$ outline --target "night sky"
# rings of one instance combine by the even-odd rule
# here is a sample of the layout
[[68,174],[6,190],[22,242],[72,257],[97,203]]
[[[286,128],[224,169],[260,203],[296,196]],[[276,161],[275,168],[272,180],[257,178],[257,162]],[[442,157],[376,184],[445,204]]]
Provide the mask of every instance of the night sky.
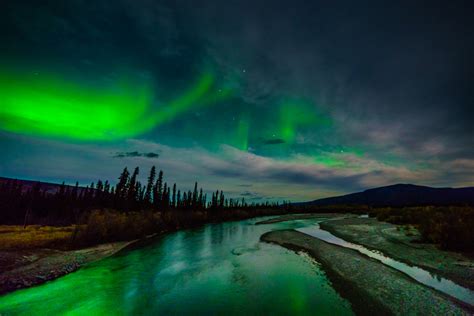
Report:
[[397,183],[460,187],[474,185],[474,13],[466,1],[149,1],[142,0],[48,1],[3,0],[0,5],[0,176],[46,181],[88,184],[100,178],[115,181],[122,168],[140,166],[143,181],[152,164],[165,172],[165,180],[186,189],[192,187],[195,179],[207,190],[223,189],[228,196],[243,197],[250,201],[290,199],[294,201],[307,200]]

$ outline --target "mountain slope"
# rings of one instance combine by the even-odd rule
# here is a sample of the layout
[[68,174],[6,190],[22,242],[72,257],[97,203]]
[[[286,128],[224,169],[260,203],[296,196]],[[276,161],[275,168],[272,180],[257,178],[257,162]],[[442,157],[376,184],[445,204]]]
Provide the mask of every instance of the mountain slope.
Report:
[[[29,180],[17,179],[2,177],[0,177],[0,186],[8,183],[12,183],[21,184],[22,188],[22,191],[25,192],[32,189],[35,185],[40,184],[40,189],[41,191],[53,194],[60,190],[61,184],[56,183],[44,182]],[[78,193],[81,193],[83,189],[86,189],[83,187],[79,186],[78,189]],[[66,187],[70,189],[74,187],[70,185],[66,185]]]
[[474,187],[456,188],[437,188],[407,184],[398,184],[371,189],[356,193],[340,196],[320,199],[308,202],[296,203],[299,205],[313,205],[317,206],[338,205],[361,205],[384,206],[404,206],[427,205],[474,205]]

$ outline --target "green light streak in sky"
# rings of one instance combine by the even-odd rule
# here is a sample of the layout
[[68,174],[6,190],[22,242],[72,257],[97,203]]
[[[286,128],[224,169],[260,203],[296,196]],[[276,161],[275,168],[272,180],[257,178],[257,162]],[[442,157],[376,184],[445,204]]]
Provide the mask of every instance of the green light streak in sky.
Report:
[[17,133],[50,137],[61,137],[82,140],[106,140],[117,139],[142,133],[144,129],[137,124],[144,116],[150,105],[152,96],[150,88],[144,85],[140,87],[125,83],[120,83],[115,87],[102,90],[83,86],[65,81],[58,77],[50,75],[13,75],[2,73],[0,77],[0,127],[5,130]]
[[[208,94],[212,87],[214,79],[210,73],[205,73],[199,80],[195,86],[181,96],[167,104],[165,104],[159,107],[158,111],[151,115],[146,124],[147,124],[151,127],[164,123],[176,118],[176,117],[185,112],[200,105],[203,105],[218,101],[220,96],[215,94]],[[222,97],[224,97],[229,93],[226,91],[222,93]]]
[[237,147],[241,150],[248,150],[249,143],[248,145],[249,130],[250,124],[247,116],[243,116],[239,121],[238,123],[236,137],[236,143]]
[[324,155],[320,155],[322,156],[317,156],[313,159],[316,164],[320,164],[329,167],[339,168],[340,167],[344,167],[346,166],[346,162],[342,160],[337,158],[331,157]]
[[0,72],[0,129],[16,133],[46,137],[72,139],[83,141],[108,141],[132,137],[149,131],[154,127],[174,119],[182,113],[198,106],[210,105],[220,101],[230,95],[231,91],[227,90],[212,91],[214,78],[209,72],[201,76],[195,85],[174,100],[164,103],[155,109],[152,105],[154,97],[150,83],[132,83],[125,81],[116,83],[105,88],[89,87],[84,84],[72,83],[58,76],[47,74],[13,74],[6,72]]
[[302,101],[295,101],[291,100],[283,102],[280,106],[279,130],[278,134],[286,143],[294,143],[298,132],[302,129],[309,127],[328,126],[332,122],[326,117],[317,113],[315,107],[310,103]]

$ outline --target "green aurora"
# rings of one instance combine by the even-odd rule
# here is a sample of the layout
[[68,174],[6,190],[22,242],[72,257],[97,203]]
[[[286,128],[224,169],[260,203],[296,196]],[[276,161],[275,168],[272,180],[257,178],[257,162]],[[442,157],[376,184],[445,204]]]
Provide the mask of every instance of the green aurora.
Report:
[[[306,200],[397,183],[415,183],[434,186],[473,186],[472,119],[472,91],[468,75],[473,66],[468,62],[471,50],[472,18],[461,5],[447,9],[410,3],[412,15],[406,16],[406,6],[371,7],[358,3],[281,2],[274,6],[253,1],[248,3],[210,2],[197,8],[193,2],[136,1],[112,3],[100,0],[85,5],[79,1],[53,2],[5,1],[0,31],[3,45],[0,54],[0,147],[3,153],[0,176],[55,182],[89,184],[99,178],[112,181],[123,167],[139,165],[142,171],[156,165],[169,175],[171,181],[190,186],[197,180],[209,190],[219,187],[235,197],[247,196],[259,200]],[[160,158],[128,157],[116,158],[116,152],[136,152],[143,153],[156,152]]]
[[[204,71],[192,82],[185,84],[188,88],[167,95],[153,85],[160,85],[149,79],[137,80],[133,73],[124,73],[119,80],[109,80],[107,84],[86,84],[55,72],[49,72],[3,71],[0,76],[0,100],[3,105],[0,109],[0,129],[12,133],[47,139],[55,139],[73,143],[118,144],[131,138],[144,138],[175,147],[188,147],[197,145],[213,152],[221,159],[234,159],[220,154],[220,145],[228,145],[244,152],[251,152],[262,157],[267,157],[283,164],[297,164],[322,166],[326,168],[356,170],[361,168],[361,164],[350,161],[350,157],[364,157],[364,149],[351,146],[334,145],[323,141],[334,133],[336,127],[331,118],[321,107],[304,98],[286,96],[271,101],[273,105],[261,108],[235,97],[236,91],[224,83],[219,85],[213,71]],[[305,143],[305,136],[317,134],[318,145]],[[295,160],[295,154],[305,156],[304,161]]]
[[141,135],[160,125],[172,120],[184,112],[203,106],[212,105],[230,95],[231,91],[227,90],[214,91],[213,87],[214,77],[209,73],[205,73],[186,91],[180,96],[157,107],[153,107],[154,96],[151,84],[146,82],[138,83],[125,80],[115,82],[106,87],[91,87],[72,82],[58,75],[53,74],[23,73],[12,73],[2,72],[0,78],[0,128],[6,131],[42,137],[49,137],[69,139],[83,141],[105,141],[118,140]]
[[[195,82],[177,96],[160,98],[153,88],[153,82],[122,79],[100,86],[93,86],[67,79],[67,76],[54,73],[17,71],[5,71],[0,72],[0,101],[3,105],[0,109],[0,127],[4,131],[44,138],[52,138],[83,142],[105,142],[126,140],[131,137],[139,137],[155,130],[162,131],[159,141],[177,144],[188,135],[195,135],[200,141],[200,145],[211,149],[223,143],[245,151],[253,149],[266,156],[287,159],[289,149],[301,147],[296,136],[315,130],[324,132],[333,127],[330,117],[319,110],[309,101],[298,98],[285,97],[278,101],[274,101],[274,105],[268,109],[255,108],[233,97],[234,91],[230,88],[221,88],[217,86],[215,77],[211,71],[203,72]],[[315,163],[335,167],[346,166],[343,161],[328,154],[328,148],[309,151]],[[196,111],[203,111],[206,119],[211,118],[211,124],[202,130],[203,122],[197,122],[191,118]],[[173,127],[174,122],[180,122],[180,127]],[[121,78],[134,78],[124,74]]]

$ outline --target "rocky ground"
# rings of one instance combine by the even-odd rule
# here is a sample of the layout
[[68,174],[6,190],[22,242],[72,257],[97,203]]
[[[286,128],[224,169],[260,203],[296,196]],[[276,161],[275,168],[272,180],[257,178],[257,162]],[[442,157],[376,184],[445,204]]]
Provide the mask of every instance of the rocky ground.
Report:
[[256,223],[256,225],[269,224],[270,224],[287,221],[296,220],[300,220],[316,218],[323,219],[332,219],[352,217],[356,217],[356,215],[350,214],[325,213],[319,213],[315,214],[288,214],[262,221]]
[[48,249],[14,250],[7,250],[0,251],[0,294],[4,294],[19,289],[43,283],[76,270],[85,264],[104,258],[116,253],[132,243],[133,241],[128,242],[120,242],[103,244],[85,249],[67,251]]
[[474,260],[460,253],[445,251],[438,249],[434,244],[424,244],[417,242],[419,235],[416,229],[412,228],[410,229],[400,226],[378,221],[372,218],[347,218],[345,219],[326,221],[321,223],[320,227],[343,239],[354,243],[363,245],[367,248],[377,250],[395,259],[409,264],[418,266],[445,278],[450,279],[463,286],[474,290]]
[[262,241],[278,244],[293,250],[306,252],[320,262],[334,286],[342,296],[347,298],[351,303],[355,312],[359,314],[370,314],[381,315],[385,314],[406,315],[471,315],[474,311],[471,307],[461,302],[456,301],[439,292],[415,282],[406,275],[379,262],[361,254],[356,251],[333,245],[293,230],[282,230],[267,233],[261,236]]

